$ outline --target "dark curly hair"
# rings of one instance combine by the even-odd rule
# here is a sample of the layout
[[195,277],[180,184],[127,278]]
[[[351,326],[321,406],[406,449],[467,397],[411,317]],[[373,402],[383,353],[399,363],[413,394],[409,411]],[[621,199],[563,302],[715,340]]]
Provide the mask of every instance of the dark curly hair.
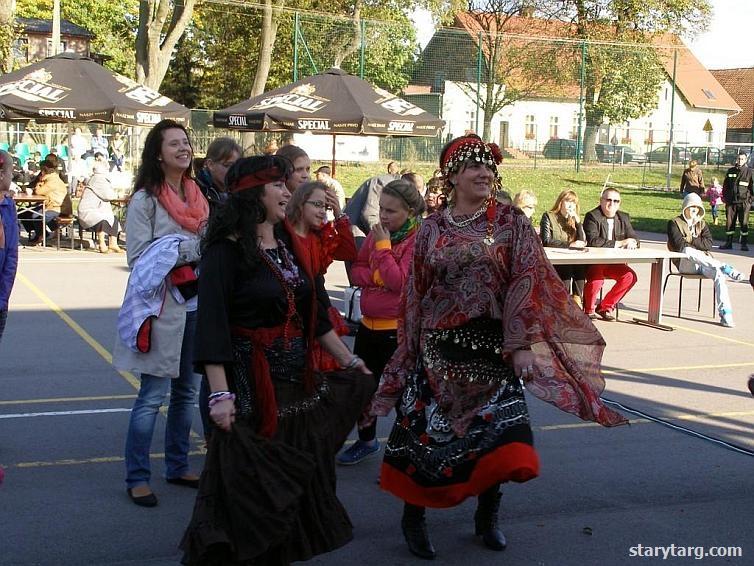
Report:
[[[156,124],[149,132],[146,138],[139,167],[136,176],[133,192],[143,189],[151,195],[156,197],[164,182],[165,178],[159,159],[161,152],[164,131],[171,129],[181,129],[188,137],[188,132],[184,126],[173,120],[165,119]],[[190,177],[191,167],[184,174]]]
[[242,251],[244,260],[251,269],[255,268],[260,260],[259,249],[257,238],[257,225],[265,221],[267,212],[261,200],[264,193],[264,185],[234,192],[234,189],[245,176],[276,167],[281,173],[277,180],[285,180],[291,173],[294,168],[288,159],[278,156],[263,155],[243,158],[236,161],[227,172],[226,185],[229,195],[226,201],[222,203],[211,217],[202,244],[202,249],[216,242],[232,236],[236,237]]

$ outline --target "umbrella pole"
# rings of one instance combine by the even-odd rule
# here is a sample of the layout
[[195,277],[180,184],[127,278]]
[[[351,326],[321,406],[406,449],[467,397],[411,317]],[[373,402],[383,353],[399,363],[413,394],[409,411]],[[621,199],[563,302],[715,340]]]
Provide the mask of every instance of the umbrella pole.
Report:
[[332,151],[331,172],[332,176],[335,177],[336,171],[336,134],[333,134],[332,137],[333,138],[332,145]]

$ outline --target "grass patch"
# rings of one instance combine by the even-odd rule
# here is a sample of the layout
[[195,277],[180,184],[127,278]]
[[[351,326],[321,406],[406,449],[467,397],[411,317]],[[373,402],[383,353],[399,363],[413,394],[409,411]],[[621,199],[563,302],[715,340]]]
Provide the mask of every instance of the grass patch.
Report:
[[[541,218],[541,214],[550,209],[560,192],[565,189],[573,189],[579,196],[582,216],[598,205],[599,197],[608,174],[611,182],[619,185],[622,196],[621,210],[630,213],[634,229],[659,233],[666,233],[667,221],[680,213],[682,198],[679,188],[682,166],[673,167],[670,183],[670,191],[663,190],[666,184],[665,167],[658,164],[647,166],[630,165],[626,166],[595,165],[584,167],[577,173],[572,163],[539,160],[536,170],[531,162],[524,165],[509,160],[503,164],[501,170],[504,188],[513,195],[524,188],[536,193],[539,202],[535,216],[536,223]],[[387,162],[358,164],[342,163],[337,166],[336,177],[343,184],[346,194],[350,197],[364,180],[375,175],[385,173]],[[709,204],[705,202],[706,218],[715,239],[724,239],[724,225],[712,227]],[[413,169],[428,179],[432,174],[437,164],[421,163]],[[712,176],[723,177],[727,168],[721,169],[710,168],[704,171],[706,183],[710,181]],[[321,164],[312,164],[312,171]],[[720,218],[724,224],[724,209]]]

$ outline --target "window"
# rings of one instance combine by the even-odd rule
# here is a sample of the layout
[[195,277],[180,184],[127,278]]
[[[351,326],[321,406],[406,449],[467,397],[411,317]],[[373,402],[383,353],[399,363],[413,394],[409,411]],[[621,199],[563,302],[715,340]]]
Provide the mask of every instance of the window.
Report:
[[558,138],[558,120],[559,120],[557,116],[550,117],[549,134],[549,138]]
[[536,130],[535,115],[527,115],[525,121],[525,139],[531,140],[536,138]]
[[574,140],[578,138],[579,130],[579,114],[574,112],[573,117],[572,124],[572,128],[570,136],[570,138]]
[[[52,38],[47,38],[46,43],[47,55],[48,57],[54,55],[53,50]],[[63,53],[67,51],[67,42],[61,41],[59,45],[58,53]]]

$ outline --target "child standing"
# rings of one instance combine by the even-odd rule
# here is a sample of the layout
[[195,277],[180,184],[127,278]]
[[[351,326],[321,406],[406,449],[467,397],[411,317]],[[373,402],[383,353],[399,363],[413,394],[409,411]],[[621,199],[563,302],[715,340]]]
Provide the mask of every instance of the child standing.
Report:
[[722,187],[716,177],[713,177],[711,186],[706,190],[705,197],[709,200],[711,207],[711,212],[714,225],[718,225],[718,206],[723,204],[722,197]]

